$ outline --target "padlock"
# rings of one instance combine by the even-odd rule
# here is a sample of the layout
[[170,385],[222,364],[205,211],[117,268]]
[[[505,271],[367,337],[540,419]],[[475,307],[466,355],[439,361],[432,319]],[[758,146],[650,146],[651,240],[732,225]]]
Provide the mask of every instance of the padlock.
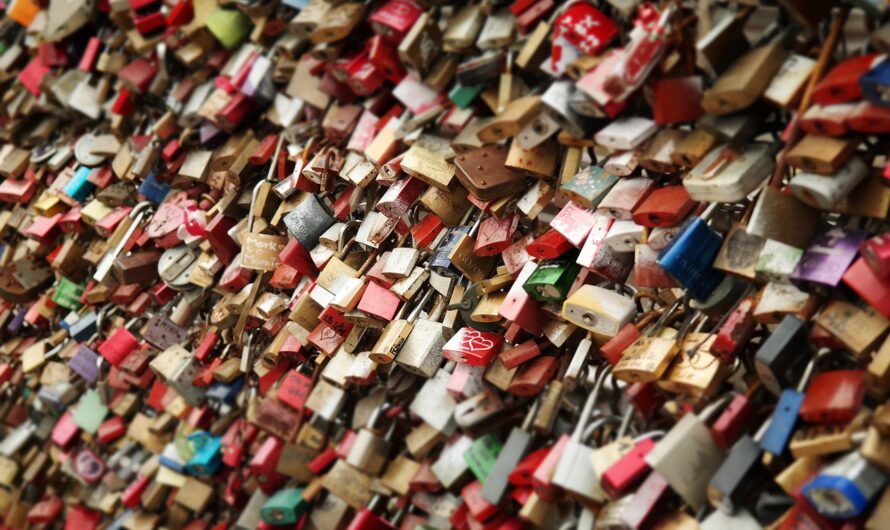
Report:
[[774,163],[769,147],[761,144],[750,144],[741,149],[736,149],[728,145],[718,146],[695,165],[683,181],[683,185],[693,200],[715,202],[737,202],[749,195],[773,170]]
[[543,260],[535,270],[522,285],[526,292],[533,298],[539,302],[561,302],[565,300],[580,270],[580,266],[574,261],[573,256],[565,259]]
[[[641,335],[626,346],[621,353],[620,357],[614,365],[614,377],[632,383],[646,383],[658,380],[666,371],[675,357],[679,352],[680,348],[677,337],[684,335],[671,328],[664,328],[667,320],[679,306],[675,304],[661,315],[657,321],[650,326],[645,335]],[[618,349],[611,344],[602,346],[607,350],[607,359],[614,359],[613,352]],[[623,337],[614,343],[625,343],[634,334],[625,332]],[[687,325],[693,320],[689,319]]]
[[772,42],[751,50],[733,63],[728,70],[719,77],[712,87],[704,92],[701,104],[703,109],[710,114],[721,115],[732,113],[743,109],[751,105],[766,89],[772,77],[779,71],[787,57],[788,53],[777,39]]
[[848,519],[860,514],[887,482],[884,474],[865,460],[855,450],[843,456],[838,460],[822,469],[819,474],[802,487],[802,494],[818,512],[832,519]]
[[840,228],[833,228],[816,237],[804,253],[790,277],[792,281],[810,284],[815,286],[836,287],[840,282],[843,275],[856,257],[859,248],[867,236],[865,232],[854,230],[847,230]]
[[719,235],[710,228],[702,217],[707,218],[706,214],[701,217],[695,217],[669,244],[660,254],[658,258],[658,264],[681,284],[685,287],[692,297],[702,300],[706,299],[717,286],[722,279],[721,275],[713,269],[712,264],[719,251],[722,242]]
[[578,422],[570,438],[564,447],[552,476],[552,483],[561,488],[574,497],[590,501],[594,500],[594,487],[597,481],[593,468],[589,464],[593,449],[585,444],[583,438],[593,409],[598,399],[605,381],[610,375],[610,370],[604,369],[598,372],[595,385],[585,402]]
[[563,304],[562,315],[566,320],[598,335],[613,337],[627,324],[633,320],[636,314],[636,307],[632,299],[600,287],[589,285],[584,285],[567,298]]
[[572,201],[585,208],[596,208],[618,181],[618,177],[607,172],[600,166],[592,165],[576,174],[570,179],[560,185],[560,192],[567,196]]
[[691,506],[701,508],[707,501],[707,490],[708,482],[724,461],[725,453],[715,443],[706,422],[725,405],[725,398],[712,403],[698,415],[687,413],[674,425],[646,456],[644,460],[659,475]]
[[669,227],[679,224],[693,208],[695,204],[683,186],[665,186],[655,190],[636,207],[631,218],[638,224],[649,227]]
[[468,327],[464,327],[457,331],[446,343],[442,348],[442,353],[445,358],[457,362],[464,362],[476,366],[487,366],[491,360],[498,352],[504,337],[493,333],[481,331]]
[[630,220],[634,210],[648,195],[654,187],[654,182],[646,178],[627,178],[619,181],[610,190],[598,205],[597,211],[618,220]]

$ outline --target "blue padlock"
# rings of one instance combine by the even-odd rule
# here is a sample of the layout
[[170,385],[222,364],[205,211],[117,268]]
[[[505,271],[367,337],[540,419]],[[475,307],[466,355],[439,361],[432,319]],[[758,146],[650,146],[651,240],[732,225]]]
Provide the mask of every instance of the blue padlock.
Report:
[[207,433],[199,431],[188,436],[188,442],[193,445],[195,450],[193,455],[188,461],[186,465],[187,471],[192,475],[198,477],[209,477],[215,474],[222,462],[222,448],[221,437],[212,436]]
[[153,169],[145,179],[144,179],[139,188],[139,193],[146,197],[146,199],[157,204],[160,204],[171,190],[171,186],[165,183],[161,182],[157,179],[156,173]]
[[700,300],[706,299],[722,280],[724,276],[715,270],[712,265],[722,245],[722,239],[719,234],[712,230],[702,218],[694,217],[660,254],[657,263],[677,281],[694,298]]
[[805,396],[804,391],[814,370],[817,360],[828,352],[828,350],[821,350],[809,362],[799,383],[797,389],[784,389],[781,393],[767,428],[760,441],[760,447],[765,451],[776,456],[782,455],[787,447],[795,428],[800,410]]
[[450,229],[437,248],[430,262],[431,269],[438,274],[450,277],[456,277],[461,275],[449,258],[450,253],[461,240],[461,236],[470,234],[471,226],[458,226]]
[[244,385],[245,381],[245,377],[240,377],[229,383],[225,383],[217,382],[213,383],[206,393],[206,398],[211,401],[215,401],[225,403],[232,403],[240,392]]
[[829,518],[842,520],[855,518],[864,512],[875,497],[882,492],[887,481],[886,475],[878,468],[867,461],[858,451],[854,450],[822,469],[820,473],[802,487],[802,493],[812,506],[821,514]]
[[92,170],[91,168],[84,166],[80,166],[74,175],[64,187],[63,191],[66,195],[79,202],[83,202],[94,190],[95,186],[87,180]]
[[873,104],[885,107],[890,107],[890,61],[884,60],[865,74],[859,78],[859,84],[864,98]]
[[90,339],[95,334],[97,329],[98,313],[94,311],[92,311],[83,315],[68,328],[69,334],[74,341],[79,342],[84,342]]

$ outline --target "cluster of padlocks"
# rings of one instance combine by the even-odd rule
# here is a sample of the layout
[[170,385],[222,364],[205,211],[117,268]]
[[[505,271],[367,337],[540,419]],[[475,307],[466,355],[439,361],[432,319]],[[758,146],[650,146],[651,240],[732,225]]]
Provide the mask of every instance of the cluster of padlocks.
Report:
[[0,37],[0,529],[247,530],[890,530],[890,250],[890,59],[890,15],[885,0],[597,0],[6,0]]

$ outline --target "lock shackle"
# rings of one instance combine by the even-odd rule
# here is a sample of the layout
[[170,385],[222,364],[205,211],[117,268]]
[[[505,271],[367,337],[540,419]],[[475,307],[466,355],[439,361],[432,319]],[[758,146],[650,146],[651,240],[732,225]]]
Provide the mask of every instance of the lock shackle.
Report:
[[471,205],[463,215],[458,223],[458,226],[463,226],[467,224],[472,215],[474,211],[474,209]]
[[586,428],[581,438],[582,442],[590,440],[596,431],[609,424],[621,424],[622,420],[620,416],[608,414],[610,415],[603,415],[595,418]]
[[526,414],[520,427],[521,431],[530,432],[531,427],[534,420],[536,418],[541,406],[541,400],[540,396],[533,401],[531,406]]
[[624,437],[629,429],[636,409],[632,406],[628,406],[621,418],[621,422],[619,426],[619,429],[616,435],[616,440]]
[[645,440],[652,439],[659,439],[663,437],[667,432],[663,430],[655,430],[637,436],[633,439],[633,443],[637,444]]
[[726,393],[718,398],[718,399],[707,405],[701,412],[697,414],[697,418],[703,423],[707,423],[711,419],[720,411],[722,410],[724,406],[728,404],[734,397],[732,393]]
[[154,211],[153,203],[149,201],[143,201],[139,203],[129,212],[128,217],[133,220],[121,238],[116,245],[112,252],[105,254],[94,272],[93,279],[100,283],[104,281],[110,271],[115,260],[121,253],[128,242],[147,214]]
[[765,434],[768,430],[770,426],[773,419],[774,414],[770,414],[758,429],[753,437],[753,441],[759,444]]
[[645,336],[650,337],[654,336],[658,332],[665,326],[673,314],[682,304],[682,299],[677,299],[669,308],[661,313],[656,321],[650,325],[646,332]]
[[480,210],[479,214],[469,232],[468,237],[474,238],[477,234],[480,227],[481,223],[485,217],[485,211]]
[[383,504],[385,497],[378,493],[373,496],[368,505],[367,509],[373,513],[379,514],[385,510],[385,504]]
[[71,341],[71,337],[66,337],[61,343],[57,345],[47,352],[44,356],[47,359],[53,358]]
[[805,391],[818,363],[832,353],[830,349],[826,348],[820,348],[814,356],[808,361],[800,380],[796,388],[798,393],[802,393]]
[[580,442],[592,415],[593,410],[606,379],[610,375],[611,371],[610,367],[601,367],[601,371],[597,375],[593,390],[588,396],[583,408],[577,425],[572,435],[572,440],[576,442]]
[[429,301],[434,293],[434,289],[432,287],[428,287],[423,296],[410,313],[407,319],[408,322],[413,323],[415,322],[423,308]]
[[449,288],[447,296],[439,295],[437,301],[433,307],[432,312],[429,316],[428,320],[432,322],[439,322],[448,309],[448,302],[453,292],[455,285],[453,282]]
[[387,402],[383,402],[374,409],[371,414],[367,421],[366,428],[371,429],[377,429],[376,425],[380,420],[384,413],[388,411],[393,406]]

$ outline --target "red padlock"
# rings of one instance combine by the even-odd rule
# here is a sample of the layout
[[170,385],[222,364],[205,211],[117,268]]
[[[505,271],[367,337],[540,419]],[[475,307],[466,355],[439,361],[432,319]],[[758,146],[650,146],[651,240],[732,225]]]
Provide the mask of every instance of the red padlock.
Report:
[[628,323],[614,336],[601,346],[600,350],[604,358],[613,366],[617,364],[625,350],[641,336],[638,328],[632,323]]
[[235,292],[240,290],[249,283],[253,275],[253,271],[245,268],[241,266],[240,257],[238,257],[230,264],[224,270],[219,280],[218,287],[226,291]]
[[721,413],[711,427],[711,434],[718,447],[728,451],[732,446],[747,429],[754,418],[754,406],[752,400],[752,396],[757,387],[752,387],[748,393],[737,395]]
[[696,121],[702,116],[704,112],[700,104],[703,92],[703,85],[701,77],[696,76],[688,77],[666,78],[655,82],[653,88],[653,117],[656,124],[660,126]]
[[116,367],[120,365],[128,355],[139,349],[140,342],[125,326],[121,326],[114,331],[98,348],[97,350],[111,365]]
[[809,382],[799,414],[803,420],[813,423],[846,423],[853,419],[860,410],[865,395],[864,370],[835,370],[818,374]]
[[372,14],[368,19],[374,32],[393,43],[399,43],[404,37],[424,11],[424,7],[412,0],[389,0]]
[[250,473],[256,480],[259,487],[264,493],[271,494],[277,491],[283,484],[286,477],[276,471],[284,445],[283,441],[274,436],[269,436],[265,440],[257,452],[251,460],[248,468]]
[[476,239],[476,244],[474,251],[477,256],[491,256],[496,255],[502,252],[508,247],[513,244],[513,238],[519,223],[519,215],[512,213],[500,218],[494,216],[490,216],[481,222]]
[[383,499],[383,497],[378,496],[373,499],[368,507],[363,508],[356,513],[346,530],[396,530],[396,527],[386,521],[374,512],[378,505]]
[[336,461],[338,457],[337,450],[333,447],[328,447],[311,461],[310,462],[307,467],[314,475],[319,476],[325,473],[328,468]]
[[847,126],[855,132],[867,134],[885,134],[890,133],[890,108],[875,105],[867,101],[861,101],[849,115],[846,122]]
[[306,400],[312,388],[312,379],[296,370],[291,370],[286,375],[280,387],[276,396],[279,401],[297,410],[302,410]]
[[461,491],[461,495],[468,509],[470,516],[478,521],[486,521],[498,514],[500,510],[497,505],[486,500],[482,495],[483,484],[478,479],[464,486]]
[[227,265],[231,264],[235,257],[240,251],[239,245],[228,235],[228,231],[237,224],[237,219],[220,214],[218,214],[209,221],[205,227],[207,241],[210,243],[214,250],[214,254],[218,257],[223,264]]
[[19,204],[25,204],[31,201],[37,189],[37,182],[32,180],[20,180],[6,179],[0,186],[0,200],[7,202]]
[[[65,525],[64,530],[94,530],[98,527],[101,517],[101,513],[79,506],[72,506],[66,511]],[[135,508],[135,506],[128,506],[131,508]]]
[[536,494],[542,499],[549,502],[555,501],[561,493],[551,480],[553,475],[565,449],[571,438],[569,434],[563,434],[549,450],[544,458],[540,462],[531,475],[531,483]]
[[92,71],[95,62],[98,56],[102,46],[102,41],[97,37],[90,37],[81,57],[78,67],[81,70],[88,73]]
[[79,427],[75,424],[71,413],[66,411],[56,423],[52,430],[51,437],[51,441],[63,449],[67,449],[76,438],[79,433]]
[[876,61],[884,58],[879,54],[868,54],[854,57],[837,64],[815,87],[811,96],[813,103],[824,105],[853,101],[862,98],[862,93],[858,80],[873,67]]
[[652,418],[662,407],[667,402],[667,397],[664,393],[660,392],[654,383],[641,383],[637,382],[630,385],[625,392],[625,394],[630,402],[636,409],[640,415],[646,418]]
[[448,341],[442,349],[443,356],[447,359],[456,362],[463,362],[475,366],[487,366],[498,352],[503,341],[502,335],[494,333],[476,330],[470,327],[463,327]]
[[291,238],[279,254],[281,262],[291,266],[302,274],[314,277],[318,272],[313,260],[307,249],[302,246],[296,238]]
[[400,60],[396,46],[392,43],[386,40],[381,36],[377,36],[370,39],[368,47],[369,59],[379,73],[385,78],[394,84],[398,84],[407,74]]
[[134,13],[133,20],[136,30],[142,35],[148,35],[166,27],[166,21],[164,15],[159,10],[151,13],[143,14]]
[[511,381],[507,387],[507,392],[513,395],[525,397],[537,395],[543,390],[545,386],[554,376],[559,366],[558,360],[552,356],[540,356],[533,359],[521,367],[516,375]]
[[222,460],[225,465],[234,468],[238,467],[242,464],[242,460],[247,450],[257,437],[259,431],[256,426],[242,418],[239,418],[229,427],[221,439],[222,453]]
[[410,231],[412,236],[420,248],[428,248],[436,238],[441,231],[445,228],[445,224],[439,216],[429,213],[416,224],[411,227]]
[[398,311],[401,300],[392,291],[372,280],[368,282],[364,292],[357,305],[357,309],[368,314],[379,318],[386,321],[391,321],[395,316]]
[[847,270],[843,277],[843,282],[886,318],[890,318],[890,278],[883,278],[877,274],[868,265],[864,258],[860,258]]
[[59,516],[63,508],[63,504],[61,498],[57,496],[52,496],[33,505],[27,514],[27,522],[34,524],[50,524]]
[[867,240],[862,244],[861,253],[866,262],[877,275],[883,278],[890,276],[890,237],[884,233]]
[[648,227],[669,227],[679,224],[692,210],[696,204],[689,195],[684,186],[680,185],[673,185],[655,189],[633,212],[632,218],[635,223]]
[[107,420],[100,425],[97,431],[97,435],[100,441],[107,444],[119,438],[125,434],[127,427],[121,416],[116,416],[108,420]]
[[511,286],[499,310],[499,315],[507,320],[520,327],[531,335],[540,336],[543,332],[543,328],[548,319],[539,302],[533,299],[522,286],[536,269],[536,265],[530,261],[523,267],[516,280]]
[[499,358],[506,369],[511,369],[520,365],[540,355],[541,351],[540,347],[535,341],[530,339],[522,343],[500,353]]
[[419,179],[412,177],[406,177],[398,180],[388,188],[376,205],[376,209],[385,215],[392,218],[400,217],[405,214],[428,187],[426,183]]
[[710,347],[710,353],[716,357],[724,364],[732,363],[748,342],[754,331],[756,324],[753,317],[753,310],[757,301],[752,297],[747,297],[737,305],[723,323]]
[[614,500],[619,498],[630,492],[644,479],[651,469],[644,459],[649,452],[655,447],[655,442],[650,438],[646,438],[635,444],[633,448],[607,469],[603,473],[601,477],[601,485],[604,491]]
[[208,358],[215,348],[220,338],[219,334],[212,331],[208,331],[203,336],[198,346],[193,353],[197,360],[203,362],[208,359]]
[[560,233],[554,229],[550,229],[535,239],[531,243],[526,246],[526,251],[530,256],[540,259],[555,259],[575,247]]
[[667,481],[654,470],[643,482],[621,512],[620,518],[623,524],[634,530],[640,530],[648,527],[654,522],[656,514],[665,507],[669,498],[674,494]]
[[320,323],[309,333],[308,342],[312,344],[327,355],[333,355],[346,339],[354,325],[345,318],[343,314],[332,307],[328,305],[319,316]]

